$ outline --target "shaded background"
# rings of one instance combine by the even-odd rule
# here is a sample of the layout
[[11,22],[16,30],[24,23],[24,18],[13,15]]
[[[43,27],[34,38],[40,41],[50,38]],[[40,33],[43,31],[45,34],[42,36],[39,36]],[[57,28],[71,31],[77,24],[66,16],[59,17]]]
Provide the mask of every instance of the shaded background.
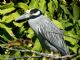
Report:
[[[32,8],[37,8],[41,10],[44,14],[46,16],[51,19],[53,23],[54,23],[60,28],[64,30],[64,34],[68,35],[68,36],[64,36],[64,40],[65,40],[70,49],[70,53],[72,54],[77,53],[77,51],[76,53],[77,49],[80,45],[80,37],[79,39],[80,35],[80,1],[78,0],[0,0],[0,46],[5,46],[9,48],[13,47],[14,48],[18,48],[22,49],[25,48],[38,51],[41,52],[42,50],[41,46],[37,38],[37,37],[29,26],[27,22],[27,20],[22,22],[16,23],[15,20],[17,18],[25,12],[27,11],[25,10],[28,10]],[[28,53],[24,54],[17,52],[7,50],[9,51],[5,51],[8,49],[4,49],[0,48],[0,51],[2,51],[0,57],[0,59],[3,59],[3,57],[5,57],[4,59],[10,58],[8,57],[13,56],[17,56],[26,55],[24,56],[28,55],[32,55],[30,52],[30,54]],[[80,57],[77,57],[75,58],[72,59],[79,60],[80,58]],[[69,35],[71,37],[68,37]]]

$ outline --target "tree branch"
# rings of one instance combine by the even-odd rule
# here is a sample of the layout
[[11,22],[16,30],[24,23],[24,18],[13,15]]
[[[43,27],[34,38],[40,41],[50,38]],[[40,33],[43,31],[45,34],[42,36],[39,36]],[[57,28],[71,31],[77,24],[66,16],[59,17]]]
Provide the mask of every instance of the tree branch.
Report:
[[55,59],[55,60],[68,58],[72,59],[72,58],[77,56],[80,55],[80,50],[79,52],[80,48],[80,46],[77,50],[77,54],[70,55],[60,56],[62,57],[57,57],[53,55],[45,53],[41,53],[36,51],[25,49],[20,49],[22,50],[18,49],[8,48],[1,46],[3,48],[10,50],[12,50],[20,52],[28,52],[33,53],[38,55],[40,56],[28,56],[18,57],[14,57],[15,59],[28,58],[36,58],[47,57],[51,59]]

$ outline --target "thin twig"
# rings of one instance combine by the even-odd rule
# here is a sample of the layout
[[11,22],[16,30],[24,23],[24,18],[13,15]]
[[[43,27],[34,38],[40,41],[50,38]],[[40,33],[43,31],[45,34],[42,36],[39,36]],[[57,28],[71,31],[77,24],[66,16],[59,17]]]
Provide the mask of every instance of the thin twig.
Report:
[[41,58],[43,56],[21,56],[23,57],[19,56],[21,57],[12,57],[8,58],[13,60],[14,59],[22,59],[33,58]]

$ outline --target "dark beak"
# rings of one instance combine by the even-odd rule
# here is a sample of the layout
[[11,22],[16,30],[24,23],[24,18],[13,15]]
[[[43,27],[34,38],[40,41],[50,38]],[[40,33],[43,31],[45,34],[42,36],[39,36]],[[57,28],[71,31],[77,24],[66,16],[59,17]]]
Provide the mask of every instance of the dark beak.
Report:
[[30,14],[28,13],[26,13],[20,16],[20,17],[15,20],[15,21],[19,21],[24,19],[28,19],[30,16]]

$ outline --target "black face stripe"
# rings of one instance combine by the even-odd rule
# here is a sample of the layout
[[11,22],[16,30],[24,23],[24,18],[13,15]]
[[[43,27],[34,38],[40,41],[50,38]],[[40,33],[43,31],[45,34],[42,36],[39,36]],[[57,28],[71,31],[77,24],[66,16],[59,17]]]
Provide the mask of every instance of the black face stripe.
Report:
[[30,14],[33,14],[39,11],[42,12],[38,9],[32,9],[30,12]]
[[[43,15],[41,11],[38,9],[33,9],[31,10],[30,11],[30,15],[31,13],[30,19],[33,19],[40,16],[41,15]],[[34,15],[39,11],[41,12],[37,15]]]

